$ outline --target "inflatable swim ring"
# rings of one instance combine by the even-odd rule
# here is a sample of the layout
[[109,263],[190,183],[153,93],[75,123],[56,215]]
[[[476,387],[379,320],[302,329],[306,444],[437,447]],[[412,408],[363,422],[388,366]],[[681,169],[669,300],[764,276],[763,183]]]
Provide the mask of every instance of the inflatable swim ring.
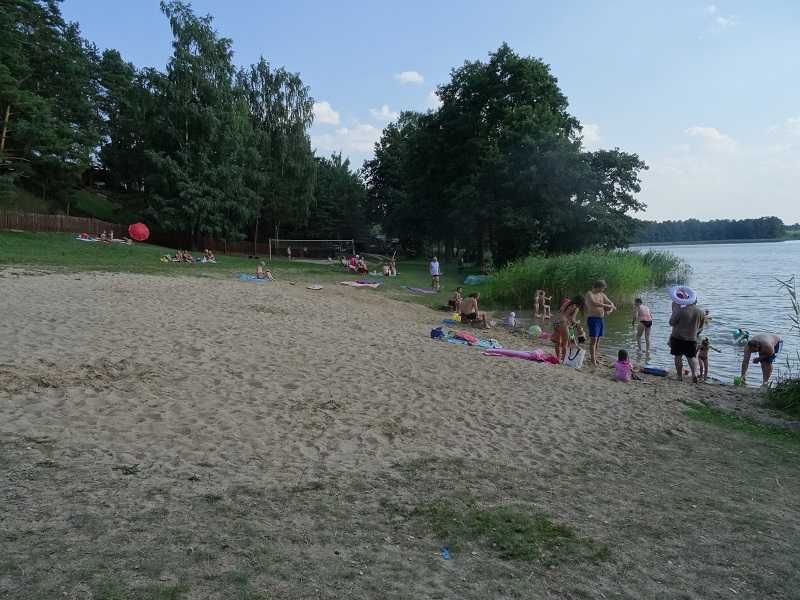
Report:
[[736,328],[733,332],[734,341],[739,345],[744,345],[748,342],[750,337],[750,333],[748,330],[744,330],[740,328]]
[[540,326],[536,325],[531,325],[528,329],[528,334],[532,337],[537,338],[541,336],[542,334],[542,330]]
[[696,303],[697,299],[696,292],[691,288],[687,286],[675,286],[670,291],[670,296],[673,302],[674,302],[680,306],[688,306]]

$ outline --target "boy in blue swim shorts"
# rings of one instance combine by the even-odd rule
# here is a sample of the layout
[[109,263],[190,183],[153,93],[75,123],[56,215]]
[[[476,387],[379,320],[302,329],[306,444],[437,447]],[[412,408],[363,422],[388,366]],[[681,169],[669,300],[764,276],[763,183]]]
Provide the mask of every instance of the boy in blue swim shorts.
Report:
[[604,333],[604,319],[607,314],[613,311],[616,307],[606,295],[605,292],[607,285],[604,280],[598,280],[594,282],[591,290],[587,292],[584,298],[587,317],[587,328],[590,339],[590,357],[593,365],[598,365],[599,342]]

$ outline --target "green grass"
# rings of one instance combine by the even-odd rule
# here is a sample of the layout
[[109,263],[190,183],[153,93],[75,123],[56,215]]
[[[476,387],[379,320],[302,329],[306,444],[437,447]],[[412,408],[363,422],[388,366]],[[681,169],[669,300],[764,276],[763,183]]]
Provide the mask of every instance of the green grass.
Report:
[[107,197],[103,195],[86,190],[77,190],[71,194],[70,202],[75,214],[84,215],[92,217],[109,222],[116,222],[118,215],[118,206]]
[[570,527],[554,523],[547,516],[511,506],[502,506],[482,509],[473,502],[462,502],[453,498],[447,498],[420,506],[414,512],[414,516],[423,518],[441,543],[455,553],[463,551],[466,544],[476,545],[497,554],[503,560],[537,561],[547,565],[554,565],[564,561],[586,560],[599,561],[608,558],[608,548],[591,540],[580,538]]
[[596,279],[604,279],[608,285],[608,293],[618,298],[630,297],[643,287],[685,281],[690,268],[680,259],[669,253],[656,251],[640,252],[625,250],[608,252],[600,251],[584,251],[577,253],[549,257],[541,256],[532,256],[516,261],[493,275],[487,286],[486,300],[493,305],[512,308],[528,308],[532,303],[536,289],[545,289],[554,296],[555,303],[565,297],[586,292]]
[[793,445],[800,445],[800,431],[771,426],[752,419],[710,407],[703,404],[692,404],[686,413],[687,417],[691,420],[764,438],[770,440]]
[[774,383],[769,389],[767,395],[767,405],[772,408],[779,410],[794,418],[800,418],[800,379],[794,378],[787,378]]
[[[79,242],[70,234],[16,232],[0,231],[0,265],[47,268],[72,272],[98,271],[105,272],[121,272],[173,276],[191,276],[221,278],[234,278],[240,272],[254,273],[258,261],[242,256],[217,255],[217,264],[162,263],[159,259],[163,254],[174,254],[174,249],[147,244],[124,245]],[[431,287],[427,261],[402,261],[398,263],[399,276],[394,278],[368,276],[364,277],[385,282],[378,290],[359,290],[364,293],[376,293],[433,307],[444,306],[453,288],[461,284],[465,275],[458,273],[454,266],[442,265],[445,272],[441,279],[442,293],[435,295],[412,295],[403,286],[425,288]],[[358,278],[341,270],[339,266],[292,261],[282,258],[272,260],[272,270],[280,281],[296,281],[303,284],[317,282],[330,285],[340,281],[353,280]],[[381,264],[376,260],[369,260],[370,270],[380,270]],[[480,291],[484,286],[476,286],[465,291]]]

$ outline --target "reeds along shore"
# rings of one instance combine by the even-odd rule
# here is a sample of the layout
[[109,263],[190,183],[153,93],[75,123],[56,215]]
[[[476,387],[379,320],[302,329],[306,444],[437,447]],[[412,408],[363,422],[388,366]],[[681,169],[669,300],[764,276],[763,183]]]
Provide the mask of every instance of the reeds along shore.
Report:
[[641,252],[630,250],[613,251],[586,251],[556,256],[531,256],[518,260],[496,273],[489,282],[484,299],[487,304],[499,307],[522,307],[530,305],[537,289],[545,289],[558,300],[564,297],[585,292],[596,279],[603,279],[608,283],[608,294],[621,299],[630,298],[642,288],[685,282],[690,272],[690,267],[681,259],[670,253],[652,250]]

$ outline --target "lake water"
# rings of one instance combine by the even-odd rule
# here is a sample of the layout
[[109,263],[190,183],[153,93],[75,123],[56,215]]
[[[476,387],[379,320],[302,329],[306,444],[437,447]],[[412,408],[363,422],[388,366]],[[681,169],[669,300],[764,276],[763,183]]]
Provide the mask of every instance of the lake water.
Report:
[[[776,363],[776,371],[784,365],[787,356],[795,357],[800,347],[800,335],[791,329],[792,324],[788,316],[791,304],[785,291],[779,288],[776,277],[785,280],[800,272],[800,240],[787,242],[661,246],[654,249],[671,252],[687,261],[693,270],[689,283],[697,292],[699,306],[710,311],[713,320],[702,332],[721,353],[709,352],[710,376],[730,384],[740,371],[743,350],[734,343],[732,332],[739,327],[753,333],[776,333],[784,339],[784,348],[781,358]],[[649,361],[636,350],[635,329],[631,324],[632,310],[626,308],[610,315],[606,323],[606,336],[601,343],[601,349],[605,355],[615,355],[620,348],[626,348],[636,363],[675,368],[667,346],[670,333],[668,321],[672,309],[667,287],[641,290],[640,296],[653,312],[652,345]],[[750,383],[760,383],[760,367],[752,364],[748,376]],[[611,298],[616,304],[621,299]]]

